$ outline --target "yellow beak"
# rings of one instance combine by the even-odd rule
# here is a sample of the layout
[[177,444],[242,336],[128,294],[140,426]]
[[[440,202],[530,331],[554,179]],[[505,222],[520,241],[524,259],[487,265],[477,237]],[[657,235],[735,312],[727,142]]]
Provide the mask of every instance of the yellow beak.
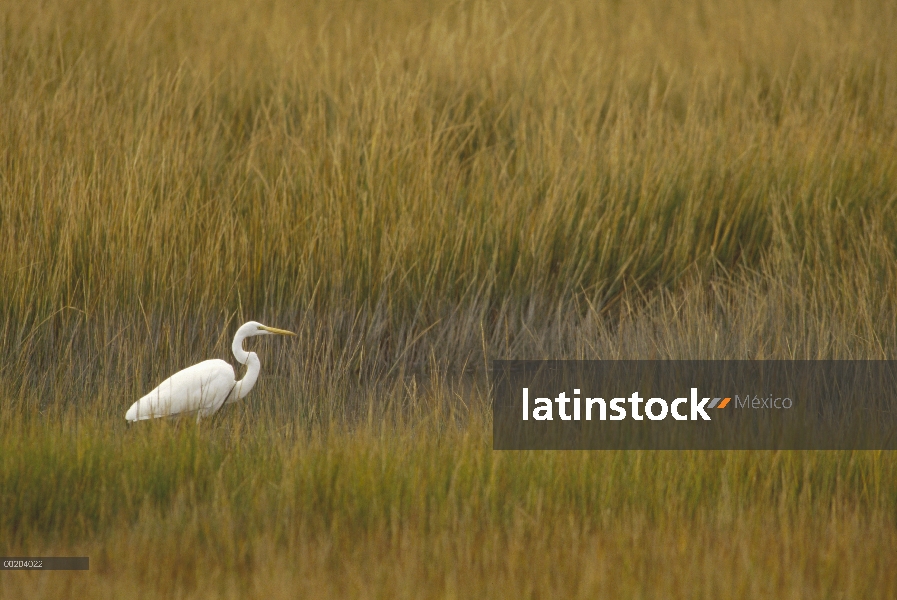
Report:
[[259,326],[259,328],[274,334],[296,336],[297,334],[290,331],[275,328],[262,325]]

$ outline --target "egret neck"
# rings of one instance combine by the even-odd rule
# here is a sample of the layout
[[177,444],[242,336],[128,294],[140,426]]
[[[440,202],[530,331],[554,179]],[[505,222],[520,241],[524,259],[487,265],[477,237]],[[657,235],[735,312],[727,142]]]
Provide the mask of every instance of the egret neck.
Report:
[[259,376],[261,365],[258,356],[252,352],[248,352],[243,349],[243,342],[246,337],[257,334],[254,326],[248,324],[241,327],[237,332],[232,343],[232,351],[237,361],[242,364],[247,365],[247,369],[246,373],[242,379],[236,382],[233,390],[228,398],[228,402],[232,402],[244,398],[252,390]]

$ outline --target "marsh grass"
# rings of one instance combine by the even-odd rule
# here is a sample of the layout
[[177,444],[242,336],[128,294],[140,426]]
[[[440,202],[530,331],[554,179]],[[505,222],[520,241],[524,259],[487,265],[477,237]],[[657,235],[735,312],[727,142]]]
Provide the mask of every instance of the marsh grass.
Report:
[[[485,366],[491,358],[893,358],[897,340],[897,9],[891,2],[561,2],[545,8],[526,3],[315,2],[51,0],[0,3],[0,529],[3,554],[90,554],[91,573],[0,574],[3,597],[755,597],[894,597],[897,593],[897,461],[887,452],[492,452]],[[187,421],[127,428],[121,417],[129,404],[174,371],[208,357],[228,358],[232,331],[249,317],[299,332],[296,340],[253,341],[263,361],[262,380],[246,402],[199,426]]]

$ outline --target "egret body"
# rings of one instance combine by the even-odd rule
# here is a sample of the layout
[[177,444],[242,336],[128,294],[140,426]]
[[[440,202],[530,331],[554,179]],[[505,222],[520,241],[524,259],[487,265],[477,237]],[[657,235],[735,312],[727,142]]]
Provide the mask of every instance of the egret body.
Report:
[[154,418],[196,413],[197,421],[218,411],[223,405],[232,403],[245,397],[254,386],[259,376],[261,365],[257,354],[243,350],[243,340],[248,337],[273,334],[296,336],[292,332],[265,326],[253,320],[241,326],[236,332],[232,345],[232,351],[238,362],[248,366],[244,378],[236,382],[234,368],[228,363],[219,359],[207,360],[180,371],[164,381],[159,386],[137,401],[127,410],[126,419],[132,422]]

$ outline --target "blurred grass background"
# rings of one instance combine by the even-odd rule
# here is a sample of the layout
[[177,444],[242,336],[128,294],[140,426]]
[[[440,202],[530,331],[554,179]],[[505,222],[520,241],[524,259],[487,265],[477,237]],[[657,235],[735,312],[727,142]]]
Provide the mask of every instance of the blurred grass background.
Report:
[[[93,557],[90,574],[1,574],[3,597],[131,596],[586,597],[894,597],[897,593],[897,462],[890,453],[492,453],[484,369],[491,358],[893,358],[897,334],[897,6],[889,2],[610,2],[400,2],[55,0],[27,3],[0,0],[0,509],[3,553],[85,553]],[[286,343],[255,342],[263,363],[261,383],[248,399],[203,428],[165,423],[127,429],[122,415],[129,404],[174,371],[205,358],[227,358],[235,326],[251,318],[301,334]]]

